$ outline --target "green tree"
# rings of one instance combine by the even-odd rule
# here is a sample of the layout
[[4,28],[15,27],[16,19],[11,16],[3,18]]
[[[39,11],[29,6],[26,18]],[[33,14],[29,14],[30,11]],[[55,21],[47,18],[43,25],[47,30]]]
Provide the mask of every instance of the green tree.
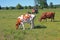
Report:
[[40,8],[47,8],[48,7],[47,0],[36,0],[37,2],[36,3],[42,7]]
[[2,9],[1,5],[0,8],[1,9]]
[[22,9],[23,7],[19,4],[17,4],[16,8],[18,9]]
[[50,8],[53,8],[53,4],[54,3],[50,2]]
[[3,8],[7,10],[10,8],[6,6],[6,7]]
[[24,9],[27,9],[29,7],[25,6],[24,5]]
[[28,6],[29,9],[33,8],[31,7],[33,6]]
[[15,9],[15,7],[11,6],[10,5],[9,9]]

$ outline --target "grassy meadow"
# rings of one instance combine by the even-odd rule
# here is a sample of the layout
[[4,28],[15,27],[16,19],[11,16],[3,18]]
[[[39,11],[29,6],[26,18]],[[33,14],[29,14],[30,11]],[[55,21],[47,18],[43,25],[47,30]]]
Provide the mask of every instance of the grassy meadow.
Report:
[[[45,10],[39,9],[39,13],[34,15],[36,15],[35,21],[34,19],[35,27],[35,28],[31,30],[30,29],[30,25],[26,23],[25,26],[26,30],[19,29],[17,31],[15,27],[16,27],[15,25],[16,23],[17,17],[21,15],[22,14],[27,13],[25,12],[30,11],[31,13],[31,9],[26,9],[22,10],[0,10],[0,40],[60,40],[60,9],[43,9]],[[55,12],[55,22],[51,22],[49,18],[47,22],[44,20],[41,22],[38,21],[39,18],[43,12],[47,12],[50,11]]]

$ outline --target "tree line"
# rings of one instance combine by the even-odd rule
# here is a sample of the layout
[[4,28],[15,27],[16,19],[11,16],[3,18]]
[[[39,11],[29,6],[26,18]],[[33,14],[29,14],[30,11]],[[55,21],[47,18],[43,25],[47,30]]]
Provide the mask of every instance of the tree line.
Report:
[[[35,7],[36,6],[38,9],[49,8],[60,8],[60,5],[53,5],[53,2],[50,2],[49,6],[47,3],[47,0],[34,0],[38,2],[35,2],[36,5],[35,6],[23,6],[22,5],[18,3],[16,6],[17,7],[9,6],[11,7],[5,6],[7,7],[1,7],[1,6],[0,4],[0,9],[8,9],[6,10],[11,9],[31,9]],[[37,3],[38,4],[36,4],[36,3]]]
[[21,4],[17,4],[16,7],[12,6],[8,7],[9,6],[3,7],[2,8],[0,4],[0,9],[8,9],[6,10],[11,9],[32,9],[34,7],[32,6],[22,6]]

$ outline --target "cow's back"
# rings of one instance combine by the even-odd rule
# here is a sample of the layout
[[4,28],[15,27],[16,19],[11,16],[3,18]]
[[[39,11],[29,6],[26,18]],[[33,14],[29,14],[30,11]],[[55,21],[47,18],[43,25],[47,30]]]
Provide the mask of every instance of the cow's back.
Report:
[[42,12],[41,18],[44,19],[46,18],[46,12],[44,12],[43,14]]
[[46,15],[47,18],[51,18],[55,16],[53,15],[56,13],[52,12],[47,12]]

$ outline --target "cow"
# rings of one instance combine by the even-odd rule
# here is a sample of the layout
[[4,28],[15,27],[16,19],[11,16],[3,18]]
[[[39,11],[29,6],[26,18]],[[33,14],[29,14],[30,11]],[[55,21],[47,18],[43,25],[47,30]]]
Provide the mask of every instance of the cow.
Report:
[[39,20],[41,23],[42,19],[45,19],[47,22],[47,19],[51,19],[51,21],[53,21],[55,16],[55,12],[44,12],[43,14],[42,12],[41,18],[40,16]]
[[24,23],[29,23],[31,25],[31,29],[34,28],[34,21],[35,15],[34,14],[30,14],[26,13],[28,14],[24,14],[18,17],[17,20],[16,25],[16,29],[18,29],[20,25],[20,28],[22,25],[23,29],[24,30],[25,30]]
[[37,14],[38,13],[38,9],[37,8],[33,8],[32,10],[32,14],[36,14],[35,13]]

